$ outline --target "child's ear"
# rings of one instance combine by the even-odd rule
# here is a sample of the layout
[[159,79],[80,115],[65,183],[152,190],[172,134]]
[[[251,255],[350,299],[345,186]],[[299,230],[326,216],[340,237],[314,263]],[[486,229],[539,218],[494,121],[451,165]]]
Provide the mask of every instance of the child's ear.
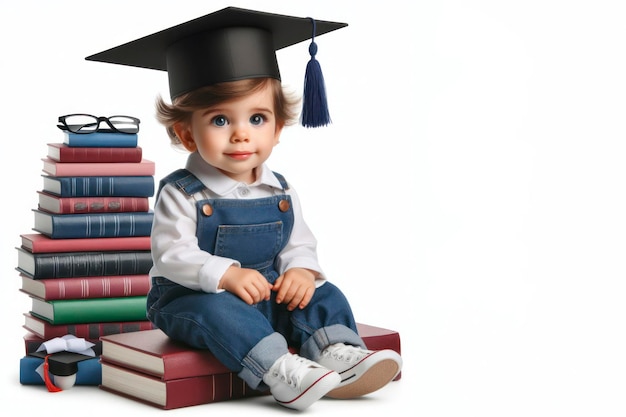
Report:
[[277,124],[275,129],[274,146],[277,145],[280,141],[280,136],[282,132],[284,125],[285,124]]
[[184,123],[176,123],[173,127],[174,131],[184,147],[190,152],[194,152],[198,149],[193,138],[190,127]]

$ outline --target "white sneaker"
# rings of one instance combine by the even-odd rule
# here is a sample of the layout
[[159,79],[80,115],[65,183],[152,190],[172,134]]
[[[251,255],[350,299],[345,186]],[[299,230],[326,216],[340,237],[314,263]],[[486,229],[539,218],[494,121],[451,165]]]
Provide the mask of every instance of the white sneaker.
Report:
[[401,355],[390,349],[375,351],[368,350],[353,346],[338,343],[328,346],[322,353],[322,357],[317,361],[320,365],[338,372],[341,377],[341,382],[338,387],[326,394],[329,397],[343,399],[359,397],[378,390],[394,379],[400,372],[402,365]]
[[336,372],[325,368],[314,362],[294,354],[287,353],[278,359],[264,376],[263,380],[270,388],[270,392],[278,403],[286,407],[298,410],[303,410],[335,388],[342,380]]

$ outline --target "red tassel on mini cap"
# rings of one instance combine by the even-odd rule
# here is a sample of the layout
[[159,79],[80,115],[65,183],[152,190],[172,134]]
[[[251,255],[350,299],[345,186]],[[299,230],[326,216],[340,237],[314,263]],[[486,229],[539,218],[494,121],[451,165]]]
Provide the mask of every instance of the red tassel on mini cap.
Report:
[[311,57],[307,65],[305,75],[302,114],[301,112],[301,122],[304,127],[318,127],[325,126],[331,123],[328,107],[324,79],[320,65],[315,56],[317,53],[317,45],[314,40],[316,32],[316,24],[314,19],[310,18],[313,27],[312,30],[311,43],[309,46],[309,52]]
[[54,385],[49,375],[49,366],[48,357],[51,355],[46,355],[44,359],[44,365],[43,369],[44,379],[45,384],[49,392],[58,392],[62,391],[62,389]]

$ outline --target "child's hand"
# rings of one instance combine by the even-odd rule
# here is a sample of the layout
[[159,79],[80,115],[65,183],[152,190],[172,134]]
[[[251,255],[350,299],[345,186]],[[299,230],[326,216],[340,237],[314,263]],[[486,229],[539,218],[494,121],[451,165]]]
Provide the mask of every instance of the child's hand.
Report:
[[286,304],[289,311],[293,311],[297,307],[301,309],[305,308],[311,300],[315,290],[315,280],[316,274],[312,271],[301,268],[294,268],[287,271],[276,280],[272,289],[277,292],[276,298],[276,302]]
[[269,300],[272,286],[263,275],[256,270],[231,266],[223,276],[220,282],[219,288],[223,289],[236,295],[249,305],[255,304],[265,300]]

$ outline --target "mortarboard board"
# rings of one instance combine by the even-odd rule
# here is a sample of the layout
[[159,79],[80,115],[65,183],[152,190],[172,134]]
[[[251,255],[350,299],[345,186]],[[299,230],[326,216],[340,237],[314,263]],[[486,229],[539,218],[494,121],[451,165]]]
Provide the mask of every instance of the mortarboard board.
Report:
[[[167,71],[169,80],[170,95],[172,99],[203,86],[251,78],[267,77],[281,79],[275,51],[309,39],[313,41],[309,49],[311,59],[316,65],[315,74],[309,75],[311,71],[307,65],[307,77],[318,84],[324,103],[320,106],[326,106],[323,78],[314,57],[317,50],[313,37],[345,27],[346,23],[316,20],[238,8],[229,7],[87,57],[86,60],[110,63]],[[314,105],[320,107],[318,98]]]

